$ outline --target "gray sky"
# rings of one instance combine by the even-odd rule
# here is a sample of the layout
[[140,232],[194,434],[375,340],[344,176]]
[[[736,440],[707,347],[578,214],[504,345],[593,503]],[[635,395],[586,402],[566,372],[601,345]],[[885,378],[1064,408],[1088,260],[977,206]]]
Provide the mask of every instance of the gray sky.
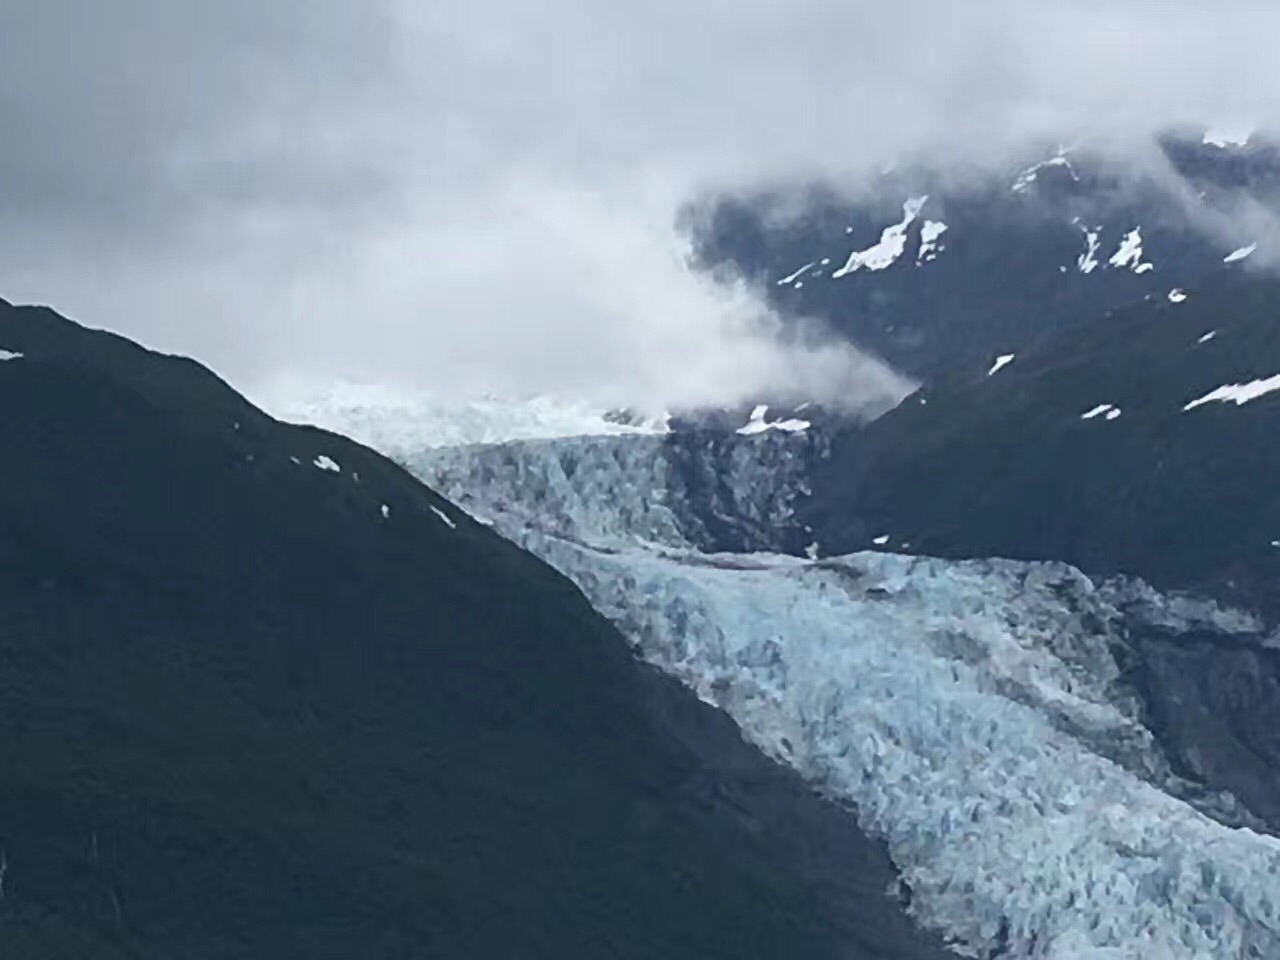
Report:
[[922,0],[890,4],[848,0],[649,0],[645,4],[578,0],[438,4],[392,0],[218,0],[2,0],[0,21],[0,297],[50,303],[76,318],[198,357],[247,388],[282,370],[411,384],[448,392],[573,390],[616,402],[730,401],[772,384],[802,383],[881,396],[903,387],[897,377],[844,346],[821,341],[783,348],[772,339],[772,320],[751,291],[719,289],[685,269],[675,210],[701,192],[822,176],[849,182],[891,157],[919,155],[967,164],[1001,164],[1024,138],[1097,136],[1131,142],[1168,123],[1241,119],[1274,125],[1280,81],[1280,7],[1268,1]]

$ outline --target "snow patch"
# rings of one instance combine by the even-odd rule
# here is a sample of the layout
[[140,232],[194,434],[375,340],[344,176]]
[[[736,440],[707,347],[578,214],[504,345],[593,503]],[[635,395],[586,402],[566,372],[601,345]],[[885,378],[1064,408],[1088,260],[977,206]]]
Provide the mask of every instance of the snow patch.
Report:
[[1239,248],[1226,256],[1223,261],[1226,264],[1242,261],[1252,255],[1256,250],[1258,246],[1257,241],[1247,246]]
[[1143,262],[1143,240],[1140,227],[1136,227],[1124,237],[1115,253],[1109,260],[1110,265],[1117,268],[1130,268],[1133,272],[1141,274],[1153,269],[1154,265],[1148,262]]
[[1209,342],[1216,338],[1217,334],[1217,330],[1212,330],[1199,337],[1197,341],[1198,344],[1204,344]]
[[832,273],[832,278],[837,279],[865,268],[872,271],[884,270],[897,261],[905,251],[908,230],[919,214],[928,199],[927,195],[910,198],[903,204],[903,220],[885,228],[878,242],[865,250],[852,252],[844,266]]
[[319,455],[313,462],[316,467],[322,470],[337,473],[341,472],[340,466],[332,459],[326,455]]
[[1177,304],[1186,301],[1188,297],[1185,291],[1181,289],[1175,288],[1168,293],[1168,300],[1173,303]]
[[23,358],[24,354],[20,352],[14,352],[2,349],[0,349],[0,362],[17,360]]
[[1110,415],[1114,410],[1117,416],[1119,416],[1119,410],[1113,404],[1105,403],[1097,406],[1089,410],[1081,415],[1080,419],[1085,420],[1089,420],[1094,419],[1105,414],[1108,419],[1115,419]]
[[447,514],[437,507],[433,505],[430,508],[433,513],[446,525],[451,529],[456,529],[456,523]]
[[811,426],[811,422],[796,418],[787,419],[770,422],[765,422],[765,417],[768,411],[768,405],[758,405],[753,410],[746,425],[740,428],[736,432],[741,435],[753,435],[772,430],[778,430],[786,432],[803,432]]
[[389,519],[391,511],[389,505],[383,504],[380,509],[381,514],[384,519]]
[[988,376],[992,376],[1014,361],[1016,354],[999,355],[988,372]]
[[785,286],[796,282],[807,272],[819,264],[815,261],[806,264],[791,274],[776,281],[776,286]]
[[1100,249],[1100,236],[1101,226],[1091,230],[1085,229],[1086,251],[1077,258],[1077,265],[1080,272],[1086,274],[1090,274],[1100,265],[1097,256]]
[[942,235],[949,229],[947,224],[941,221],[925,220],[921,226],[920,246],[917,258],[917,264],[932,262],[944,248],[939,242]]
[[1280,390],[1280,374],[1271,377],[1240,384],[1223,385],[1200,398],[1189,403],[1183,408],[1185,412],[1213,402],[1234,403],[1239,406]]
[[872,541],[872,543],[877,546],[883,546],[888,544],[890,540],[890,536],[887,534],[876,537]]

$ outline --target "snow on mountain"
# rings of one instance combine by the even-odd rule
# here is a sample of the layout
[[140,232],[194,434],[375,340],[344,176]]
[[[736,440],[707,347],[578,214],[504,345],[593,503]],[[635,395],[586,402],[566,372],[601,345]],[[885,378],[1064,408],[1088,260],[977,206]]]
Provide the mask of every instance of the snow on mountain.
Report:
[[[808,433],[728,434],[714,441],[699,435],[567,438],[448,448],[428,440],[399,454],[406,466],[461,505],[565,572],[624,631],[640,654],[734,716],[748,738],[830,795],[854,804],[862,826],[887,841],[915,916],[973,956],[1130,958],[1280,954],[1280,841],[1249,829],[1228,826],[1180,798],[1180,783],[1149,730],[1114,652],[1133,622],[1247,638],[1260,626],[1245,613],[1165,596],[1135,581],[1095,582],[1065,564],[937,560],[869,552],[814,561],[777,553],[770,539],[795,521],[794,501],[805,496],[805,465],[820,452]],[[715,525],[737,522],[733,553],[716,549]],[[1237,812],[1235,799],[1221,794],[1199,806]]]
[[[958,176],[944,168],[905,166],[848,191],[837,185],[799,183],[756,194],[708,197],[687,218],[698,264],[717,276],[738,274],[756,284],[781,318],[802,328],[816,319],[920,381],[930,382],[955,367],[980,362],[995,353],[1026,349],[1046,335],[1084,324],[1128,303],[1197,287],[1261,248],[1241,245],[1267,236],[1266,218],[1280,215],[1280,146],[1257,138],[1231,148],[1202,143],[1197,135],[1169,134],[1153,143],[1148,165],[1085,146],[1040,156],[1021,169]],[[822,261],[833,258],[840,268],[827,272]],[[849,236],[865,239],[850,253]]]
[[922,225],[920,233],[920,245],[917,257],[917,265],[919,265],[933,261],[944,248],[940,242],[941,237],[948,229],[948,225],[944,222],[932,220],[925,220]]
[[1255,242],[1248,245],[1238,248],[1226,256],[1222,261],[1227,264],[1241,261],[1251,256],[1257,250],[1258,244]]
[[[1245,383],[1223,385],[1189,403],[1183,408],[1186,412],[1213,402],[1230,403],[1240,406],[1266,395],[1280,390],[1280,374],[1270,377],[1262,378]],[[1200,342],[1207,342],[1208,334]]]
[[[918,217],[928,199],[927,195],[909,198],[903,205],[903,217],[898,223],[885,227],[878,242],[868,248],[850,253],[844,266],[833,272],[831,278],[838,279],[861,270],[880,271],[892,266],[902,255],[906,249],[908,230]],[[937,239],[937,228],[933,227],[933,240]]]
[[1154,264],[1143,261],[1143,241],[1140,227],[1137,227],[1125,235],[1114,255],[1110,258],[1109,263],[1113,267],[1130,269],[1136,273],[1144,273],[1154,269]]
[[1055,155],[1049,159],[1038,162],[1025,170],[1018,176],[1011,188],[1013,192],[1018,193],[1026,192],[1036,183],[1042,172],[1048,168],[1056,167],[1065,170],[1075,182],[1080,179],[1068,158],[1069,150],[1061,146]]
[[788,418],[771,421],[766,420],[769,406],[761,404],[754,408],[747,423],[736,431],[742,435],[751,435],[766,432],[770,430],[780,430],[786,432],[800,432],[808,429],[812,424],[808,421],[797,418]]

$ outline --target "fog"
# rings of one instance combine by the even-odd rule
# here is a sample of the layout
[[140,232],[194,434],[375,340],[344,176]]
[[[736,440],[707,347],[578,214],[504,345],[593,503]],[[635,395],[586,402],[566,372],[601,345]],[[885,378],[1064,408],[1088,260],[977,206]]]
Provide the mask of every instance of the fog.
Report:
[[1068,0],[877,4],[818,0],[619,4],[565,0],[445,5],[374,0],[177,3],[160,0],[6,0],[0,21],[0,297],[51,304],[71,317],[197,357],[248,390],[283,374],[397,384],[442,394],[560,392],[637,406],[729,402],[779,390],[874,406],[910,387],[882,363],[820,333],[784,339],[762,298],[745,284],[718,284],[688,268],[688,241],[675,227],[680,207],[704,194],[821,179],[853,188],[887,160],[922,159],[963,173],[1011,165],[1020,145],[1045,138],[1105,143],[1114,154],[1141,156],[1154,132],[1174,123],[1273,123],[1280,81],[1280,11],[1271,4]]

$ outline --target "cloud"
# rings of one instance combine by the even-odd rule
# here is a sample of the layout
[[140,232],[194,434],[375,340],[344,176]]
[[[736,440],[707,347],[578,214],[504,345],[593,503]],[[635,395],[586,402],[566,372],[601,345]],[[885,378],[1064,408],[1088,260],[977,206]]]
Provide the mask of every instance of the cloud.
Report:
[[825,0],[610,4],[573,0],[442,5],[407,0],[191,4],[146,0],[9,0],[0,30],[0,293],[51,303],[82,319],[198,356],[246,386],[285,369],[420,385],[447,392],[576,390],[627,403],[724,401],[791,387],[874,404],[908,389],[890,370],[819,333],[785,342],[757,295],[690,273],[674,222],[681,205],[707,191],[822,178],[850,185],[891,156],[923,157],[961,168],[1005,163],[1026,138],[1084,136],[1133,145],[1165,124],[1213,119],[1271,122],[1279,70],[1270,50],[1280,13],[1268,3],[1129,2],[909,2],[891,5]]

